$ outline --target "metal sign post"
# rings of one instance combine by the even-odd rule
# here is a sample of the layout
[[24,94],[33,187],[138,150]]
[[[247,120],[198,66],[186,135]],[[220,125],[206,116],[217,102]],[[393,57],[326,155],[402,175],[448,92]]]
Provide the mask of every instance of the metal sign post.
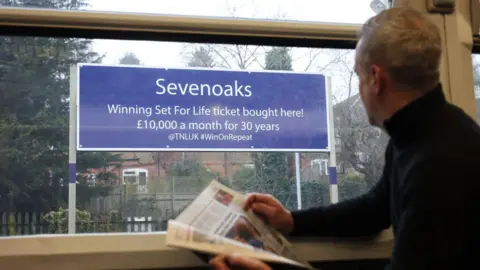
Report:
[[77,69],[75,66],[70,68],[70,94],[69,107],[70,107],[69,116],[69,165],[68,204],[68,234],[74,234],[76,230],[76,153],[77,155],[76,147],[77,137],[76,139],[77,129],[77,93],[78,79]]
[[328,124],[329,130],[328,128],[329,156],[329,164],[328,171],[330,187],[330,203],[337,203],[339,200],[338,186],[336,164],[336,145],[334,123],[334,117],[332,97],[331,78],[327,78],[326,81],[327,101],[328,107],[327,105],[328,111],[327,118]]
[[[328,137],[329,146],[328,147],[329,161],[328,172],[329,180],[330,202],[333,203],[337,203],[339,200],[338,185],[337,180],[336,159],[335,137],[333,103],[332,99],[331,78],[326,77],[326,96],[327,100],[326,105],[327,105]],[[297,151],[295,154],[296,180],[297,196],[297,205],[299,210],[302,209],[301,182],[301,159],[300,155]]]
[[296,174],[296,178],[297,196],[297,205],[299,210],[302,209],[301,189],[301,184],[300,165],[300,155],[297,151],[295,154],[295,160]]

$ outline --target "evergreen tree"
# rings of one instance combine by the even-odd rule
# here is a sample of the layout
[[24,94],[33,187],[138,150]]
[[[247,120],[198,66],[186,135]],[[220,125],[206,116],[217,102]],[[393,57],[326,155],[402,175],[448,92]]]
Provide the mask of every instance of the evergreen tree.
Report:
[[[280,152],[263,152],[261,153],[253,153],[251,154],[254,165],[253,169],[247,168],[243,168],[237,171],[233,176],[234,184],[234,188],[246,192],[258,192],[271,194],[281,202],[286,207],[292,210],[297,209],[297,194],[296,183],[294,175],[289,176],[289,164],[293,164],[294,157],[292,153]],[[312,206],[325,205],[329,203],[329,198],[328,183],[319,181],[303,181],[301,185],[302,207],[307,208]],[[288,48],[281,47],[279,48],[272,48],[267,54],[265,60],[265,68],[268,70],[279,70],[292,71],[292,59]]]
[[125,53],[123,57],[119,60],[119,64],[132,65],[140,65],[141,63],[139,59],[134,53],[128,52],[126,53]]
[[[272,194],[273,195],[288,207],[292,207],[296,201],[296,193],[292,193],[295,184],[288,176],[288,167],[287,158],[292,155],[284,152],[268,152],[264,153],[254,153],[252,157],[254,161],[255,169],[258,177],[264,181]],[[277,48],[272,48],[267,54],[265,60],[265,69],[270,70],[277,70],[292,71],[292,59],[288,47],[279,47]]]
[[[294,207],[296,202],[295,183],[288,178],[288,168],[287,157],[289,154],[282,152],[265,152],[263,153],[253,153],[251,154],[254,165],[254,169],[253,173],[248,173],[246,168],[240,173],[234,175],[235,187],[247,192],[259,192],[271,194],[278,199],[289,208]],[[279,48],[272,48],[267,54],[265,60],[265,68],[268,70],[292,70],[292,60],[288,48],[281,47]]]
[[[68,197],[69,100],[69,67],[82,62],[98,63],[103,58],[91,50],[92,41],[87,39],[4,36],[0,39],[0,128],[0,205],[7,211],[49,211],[66,205]],[[77,154],[77,172],[80,176],[89,169],[107,167],[111,162],[120,161],[117,156],[107,153],[92,153],[82,152]],[[3,1],[4,6],[33,6],[46,8],[78,9],[86,5],[84,0],[32,0],[30,1]],[[88,187],[85,177],[78,177],[77,193],[78,205],[82,206],[94,195],[108,191],[100,187]],[[101,174],[99,179],[114,177],[109,174]]]
[[292,59],[288,48],[286,47],[280,47],[278,48],[272,48],[267,54],[265,60],[265,69],[268,70],[277,70],[292,71]]
[[190,67],[204,67],[211,68],[215,67],[215,61],[213,56],[211,52],[205,46],[202,46],[195,48],[193,52],[188,56],[187,62],[187,66]]
[[[193,52],[188,56],[187,61],[187,67],[195,67],[214,68],[216,65],[215,59],[213,55],[211,47],[204,46],[200,46],[195,48]],[[219,180],[225,184],[231,186],[232,184],[231,179],[228,179],[228,173],[229,175],[228,169],[229,165],[228,164],[228,159],[229,153],[224,151],[223,156],[223,165],[224,169],[223,176]]]

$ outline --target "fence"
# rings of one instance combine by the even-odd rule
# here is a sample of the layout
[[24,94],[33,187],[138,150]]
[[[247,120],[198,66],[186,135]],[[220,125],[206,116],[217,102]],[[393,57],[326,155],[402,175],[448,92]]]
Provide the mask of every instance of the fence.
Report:
[[0,214],[0,235],[3,236],[24,235],[39,234],[44,234],[48,233],[49,229],[49,225],[47,221],[43,219],[46,213],[10,213],[4,212]]
[[137,201],[152,200],[156,202],[155,208],[160,209],[169,209],[172,211],[176,211],[191,201],[202,191],[212,178],[208,178],[208,181],[198,182],[197,177],[167,177],[167,179],[160,179],[156,177],[150,177],[146,189],[141,192],[138,185],[123,185],[114,187],[112,191],[107,195],[92,198],[84,208],[89,212],[95,214],[106,214],[113,210],[120,210],[133,202]]
[[[0,236],[32,235],[39,234],[58,234],[67,232],[67,220],[66,218],[59,223],[54,224],[45,218],[46,213],[16,213],[0,212]],[[79,221],[77,218],[77,233],[102,233],[125,232],[131,233],[140,232],[144,232],[165,231],[168,219],[161,219],[155,220],[151,217],[131,217],[121,218],[112,222],[107,219],[98,217],[91,220],[85,221]]]
[[[176,212],[183,208],[196,198],[197,194],[169,194],[162,193],[140,194],[134,194],[130,195],[126,198],[125,194],[121,192],[117,193],[112,193],[106,196],[102,197],[93,198],[86,207],[85,210],[93,214],[106,215],[112,211],[125,211],[129,208],[137,208],[141,205],[146,203],[150,204],[149,208],[155,209],[157,213],[158,210]],[[131,213],[128,215],[139,215],[135,213]],[[142,214],[142,216],[151,214]]]

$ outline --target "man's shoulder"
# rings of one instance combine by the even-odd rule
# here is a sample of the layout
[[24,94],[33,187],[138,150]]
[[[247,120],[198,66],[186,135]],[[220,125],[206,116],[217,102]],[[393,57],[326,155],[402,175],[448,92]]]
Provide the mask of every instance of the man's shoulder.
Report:
[[457,117],[457,123],[452,122],[447,123],[437,132],[420,141],[411,148],[412,154],[410,162],[412,165],[416,163],[421,164],[435,164],[438,166],[444,165],[449,167],[437,168],[442,170],[456,169],[460,166],[464,166],[463,171],[469,170],[468,165],[472,168],[477,168],[480,163],[480,129],[478,125],[467,118]]
[[418,147],[415,153],[412,157],[412,161],[415,160],[415,163],[422,163],[429,164],[434,163],[439,164],[462,165],[477,164],[475,167],[480,165],[480,133],[477,134],[473,133],[469,134],[465,133],[462,135],[449,136],[443,137],[439,136]]
[[[400,158],[410,166],[417,164],[462,164],[466,165],[475,164],[475,169],[480,163],[480,128],[478,124],[462,110],[454,105],[448,104],[444,110],[438,112],[437,124],[435,124],[434,132],[418,140],[408,148],[399,152],[390,138],[385,151],[386,161]],[[396,155],[402,153],[400,156]]]
[[480,138],[480,127],[476,120],[472,118],[463,110],[457,106],[452,104],[448,104],[444,114],[442,114],[447,128],[449,127],[448,131],[453,134],[459,136],[464,135],[468,135],[476,137],[477,139]]
[[454,105],[450,104],[446,108],[445,113],[441,114],[442,119],[440,119],[441,124],[438,128],[436,133],[431,135],[429,139],[425,142],[427,146],[435,147],[435,149],[444,153],[446,153],[448,149],[451,153],[464,152],[475,152],[480,151],[480,127],[477,122],[468,115],[460,108]]

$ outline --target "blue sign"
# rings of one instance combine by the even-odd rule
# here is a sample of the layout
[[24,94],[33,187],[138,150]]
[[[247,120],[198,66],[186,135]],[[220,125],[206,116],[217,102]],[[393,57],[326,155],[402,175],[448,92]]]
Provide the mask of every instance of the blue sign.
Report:
[[277,71],[244,71],[205,69],[185,69],[124,66],[108,66],[93,64],[82,64],[78,66],[77,121],[77,150],[84,151],[299,151],[327,151],[328,145],[327,102],[325,77],[319,74],[312,74]]

